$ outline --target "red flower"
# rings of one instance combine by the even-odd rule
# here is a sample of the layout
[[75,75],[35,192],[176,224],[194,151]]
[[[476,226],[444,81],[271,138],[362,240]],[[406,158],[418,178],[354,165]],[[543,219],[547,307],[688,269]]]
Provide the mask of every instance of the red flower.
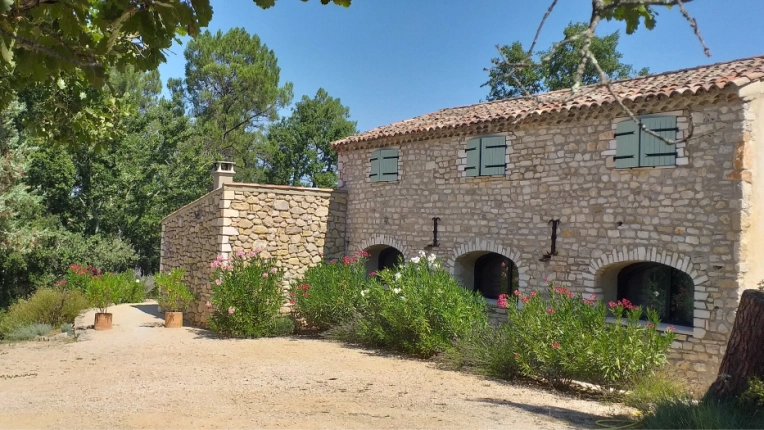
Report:
[[338,262],[336,261],[338,260],[334,259],[330,261],[330,264],[334,265]]
[[552,349],[558,349],[562,346],[558,343],[552,343],[551,345]]
[[303,297],[308,297],[308,293],[306,291],[304,294],[303,292]]
[[530,297],[534,297],[538,294],[537,293],[536,291],[532,291],[530,295],[532,296]]
[[375,277],[377,275],[376,271],[371,271],[373,272],[369,273],[370,278],[371,277]]
[[497,304],[500,308],[505,309],[507,308],[508,295],[506,294],[500,294],[497,301]]
[[351,263],[352,259],[347,256],[344,256],[343,259],[343,263],[347,265]]
[[653,324],[648,322],[648,323],[645,324],[645,327],[649,328],[653,328],[654,326]]
[[611,300],[608,304],[611,309],[616,307],[618,305],[614,302],[612,301]]
[[514,353],[514,358],[519,358],[519,354],[518,353]]
[[514,290],[513,293],[516,296],[520,296],[522,293],[518,290]]
[[668,326],[670,327],[667,327],[667,331],[670,332],[676,331],[674,330],[676,329],[672,326]]
[[295,304],[295,300],[294,299],[290,299],[289,302],[289,304],[293,305]]
[[552,307],[550,307],[547,309],[547,313],[552,314],[554,314],[555,311],[554,310]]
[[520,299],[522,303],[526,303],[530,302],[530,298],[528,297],[521,297],[521,299]]
[[[296,295],[296,292],[292,291],[291,293],[290,291],[290,296],[293,297],[297,296]],[[299,290],[299,287],[298,288]]]

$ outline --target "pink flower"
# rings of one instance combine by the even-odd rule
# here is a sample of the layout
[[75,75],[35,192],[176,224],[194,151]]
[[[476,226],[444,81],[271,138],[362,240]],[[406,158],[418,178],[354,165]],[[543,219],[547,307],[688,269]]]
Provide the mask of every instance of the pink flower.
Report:
[[235,312],[235,308],[231,306],[230,308],[229,306],[228,312],[229,314],[233,314]]
[[338,262],[336,261],[338,260],[334,259],[330,261],[330,264],[334,265]]
[[514,290],[513,293],[516,296],[520,296],[522,293],[518,290]]
[[303,293],[303,297],[308,297],[308,292],[307,291]]
[[675,327],[671,326],[669,326],[668,328],[667,326],[667,331],[670,332],[671,332],[675,331]]
[[257,254],[253,251],[251,251],[247,253],[247,257],[250,258],[252,258]]
[[508,300],[508,295],[506,294],[500,294],[498,297],[497,304],[500,308],[505,309],[507,308]]
[[254,255],[256,255],[262,252],[262,248],[258,247],[256,248],[255,248],[253,252],[256,254]]
[[597,296],[595,294],[591,294],[590,297],[591,300],[597,300]]
[[552,314],[554,314],[555,311],[554,310],[552,307],[550,307],[547,309],[547,313]]
[[618,305],[615,302],[611,301],[608,304],[608,305],[611,309],[616,307]]
[[214,261],[210,263],[210,267],[214,269],[218,267],[219,263],[216,259],[215,261]]
[[562,346],[558,343],[552,343],[551,345],[552,349],[558,349]]
[[514,358],[519,358],[519,354],[518,353],[514,353]]
[[548,283],[548,276],[545,275],[543,278],[544,282]]
[[376,271],[371,271],[373,272],[369,273],[369,277],[375,277],[377,275]]
[[502,262],[501,265],[502,268],[505,268],[506,267],[506,263],[504,262]]
[[534,297],[538,294],[537,293],[536,291],[532,291],[530,295],[532,296],[530,297]]
[[653,328],[654,326],[653,324],[648,322],[648,323],[645,324],[645,327],[649,328]]
[[211,308],[212,305],[211,305],[210,301],[207,301],[205,304],[205,305],[207,308]]
[[288,294],[292,297],[295,297],[296,296],[296,292],[293,291]]
[[245,255],[245,251],[241,249],[237,249],[236,252],[236,256],[240,258],[243,258]]
[[219,286],[222,284],[222,280],[220,279],[216,279],[215,282],[216,285]]
[[295,304],[295,300],[294,299],[290,299],[289,302],[289,304],[293,305]]
[[270,269],[270,273],[272,274],[276,274],[278,271],[279,270],[275,267],[274,267]]
[[346,265],[351,263],[352,262],[351,258],[347,257],[349,256],[344,256],[343,259],[343,263],[346,264]]
[[570,298],[572,298],[576,295],[572,292],[568,292],[567,295]]
[[264,272],[262,275],[263,278],[268,278],[268,276],[269,276],[267,272]]
[[530,302],[530,298],[528,297],[521,297],[521,299],[520,299],[522,303],[526,303]]

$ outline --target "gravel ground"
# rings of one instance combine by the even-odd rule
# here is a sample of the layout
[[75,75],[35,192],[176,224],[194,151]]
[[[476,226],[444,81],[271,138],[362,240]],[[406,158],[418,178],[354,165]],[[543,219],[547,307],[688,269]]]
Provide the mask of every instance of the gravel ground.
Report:
[[[163,329],[154,303],[110,307],[114,315],[114,329],[102,332],[86,330],[77,342],[31,342],[0,345],[0,428],[456,428],[593,428],[596,420],[626,411],[620,406],[570,398],[531,388],[515,386],[462,373],[439,370],[430,362],[392,357],[369,350],[349,348],[333,342],[298,338],[283,338],[252,340],[220,340],[206,332],[195,328]],[[80,325],[93,324],[92,310],[80,318]]]

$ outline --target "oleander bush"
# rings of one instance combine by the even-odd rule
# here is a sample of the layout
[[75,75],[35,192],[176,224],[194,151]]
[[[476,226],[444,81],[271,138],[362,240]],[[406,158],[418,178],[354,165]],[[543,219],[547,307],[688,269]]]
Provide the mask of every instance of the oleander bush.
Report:
[[365,264],[368,253],[361,251],[353,256],[321,263],[307,270],[300,282],[293,284],[290,290],[289,299],[296,317],[304,322],[307,327],[323,331],[335,326],[348,322],[358,313],[361,300],[361,291],[367,288],[368,281],[365,269]]

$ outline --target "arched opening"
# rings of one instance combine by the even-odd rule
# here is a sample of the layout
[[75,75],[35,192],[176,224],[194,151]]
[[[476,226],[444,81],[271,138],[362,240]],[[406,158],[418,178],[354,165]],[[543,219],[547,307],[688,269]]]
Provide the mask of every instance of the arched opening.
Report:
[[454,272],[456,279],[467,289],[479,293],[488,299],[497,299],[500,294],[511,294],[518,289],[519,276],[516,264],[510,259],[498,253],[480,251],[466,254],[460,257],[455,261]]
[[[667,265],[653,262],[632,262],[615,265],[607,270],[602,277],[606,301],[627,299],[636,306],[640,306],[644,309],[652,308],[657,312],[662,323],[692,327],[694,314],[694,283],[691,277],[686,273]],[[645,311],[643,319],[647,316]]]
[[370,255],[366,263],[366,270],[367,274],[384,270],[391,269],[398,265],[404,258],[403,254],[401,251],[394,247],[386,245],[375,245],[365,249]]

